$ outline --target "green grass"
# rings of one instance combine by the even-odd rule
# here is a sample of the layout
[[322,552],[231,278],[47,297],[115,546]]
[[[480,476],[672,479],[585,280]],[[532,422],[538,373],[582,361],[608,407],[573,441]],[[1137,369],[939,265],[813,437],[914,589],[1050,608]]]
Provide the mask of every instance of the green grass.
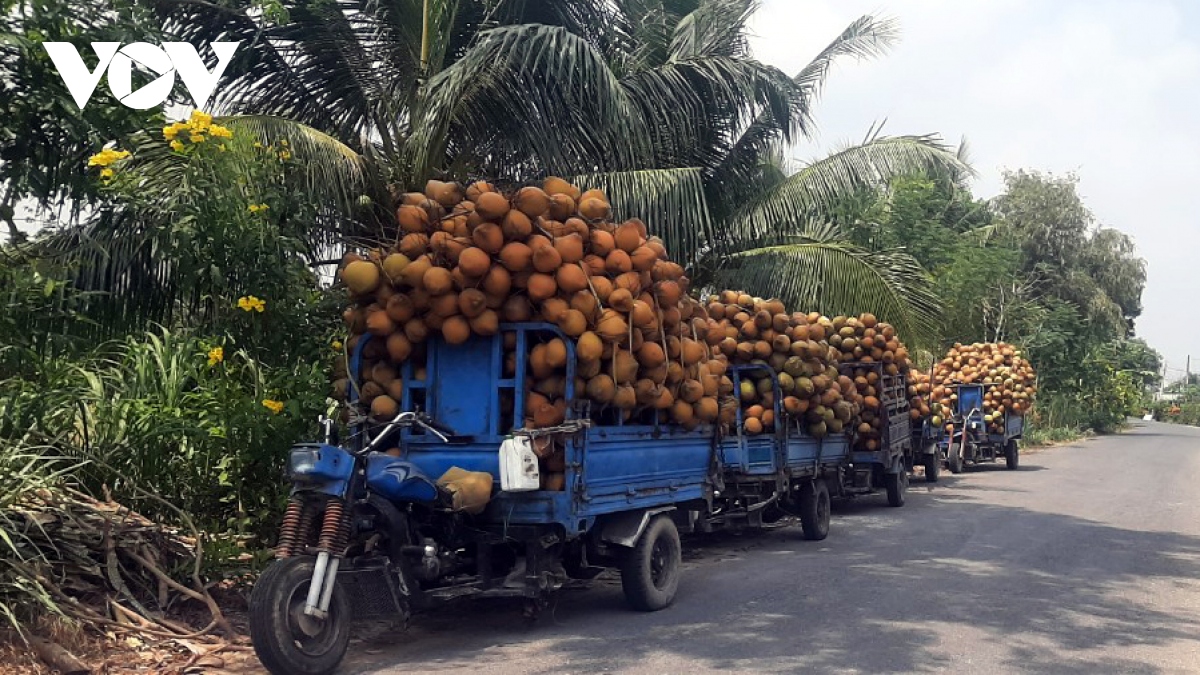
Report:
[[1061,443],[1071,442],[1085,437],[1085,434],[1075,427],[1060,427],[1035,427],[1028,430],[1024,436],[1024,444],[1029,447],[1041,447]]

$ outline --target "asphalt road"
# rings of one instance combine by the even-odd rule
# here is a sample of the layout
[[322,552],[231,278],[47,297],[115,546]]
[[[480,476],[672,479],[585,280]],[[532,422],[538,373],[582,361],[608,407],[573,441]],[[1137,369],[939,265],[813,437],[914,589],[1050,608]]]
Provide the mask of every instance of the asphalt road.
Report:
[[930,485],[915,480],[905,508],[888,508],[882,495],[836,506],[830,537],[825,542],[803,542],[797,528],[685,540],[685,573],[674,606],[653,614],[636,613],[625,608],[618,580],[601,578],[585,590],[568,590],[537,624],[525,625],[517,605],[502,602],[472,603],[416,619],[411,628],[354,644],[344,673],[645,673],[836,673],[923,672],[984,673],[1200,673],[1200,429],[1140,422],[1131,433],[1025,454],[1020,472],[988,467]]

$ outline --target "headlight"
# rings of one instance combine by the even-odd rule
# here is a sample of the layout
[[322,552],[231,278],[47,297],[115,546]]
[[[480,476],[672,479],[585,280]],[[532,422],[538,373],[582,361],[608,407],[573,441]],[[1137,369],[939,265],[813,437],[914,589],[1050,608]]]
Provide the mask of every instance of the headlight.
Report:
[[289,459],[289,474],[294,479],[298,479],[307,477],[315,471],[319,458],[319,450],[315,448],[292,448]]

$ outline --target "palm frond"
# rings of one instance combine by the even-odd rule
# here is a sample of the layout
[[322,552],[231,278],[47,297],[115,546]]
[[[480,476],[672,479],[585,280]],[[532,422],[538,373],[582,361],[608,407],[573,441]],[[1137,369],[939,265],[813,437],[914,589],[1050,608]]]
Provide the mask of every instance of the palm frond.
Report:
[[721,56],[736,58],[745,57],[749,51],[746,39],[746,23],[759,4],[757,0],[708,0],[680,20],[674,29],[669,48],[669,58],[673,61],[682,61],[702,57]]
[[715,55],[673,61],[622,80],[622,85],[641,109],[650,129],[661,132],[656,137],[654,163],[660,165],[717,167],[727,155],[736,132],[762,116],[786,120],[790,118],[792,102],[799,97],[799,91],[782,71],[754,60]]
[[306,189],[323,204],[340,206],[344,211],[350,211],[362,195],[377,197],[384,194],[380,180],[390,173],[390,168],[374,165],[373,160],[378,161],[379,155],[373,153],[365,155],[334,137],[304,124],[281,118],[263,115],[244,115],[217,119],[236,132],[243,129],[265,145],[276,145],[282,140],[288,141],[290,151],[302,171]]
[[[310,207],[277,203],[270,219],[259,226],[259,235],[249,235],[266,259],[289,260],[299,265],[340,255],[347,241],[366,235],[376,238],[391,220],[390,198],[375,166],[336,139],[304,125],[267,116],[216,118],[234,132],[223,144],[228,149],[220,155],[220,173],[210,182],[203,167],[172,151],[157,130],[128,140],[134,156],[122,168],[122,174],[136,180],[135,197],[97,210],[79,224],[45,233],[35,242],[39,255],[52,259],[66,269],[73,288],[86,294],[86,313],[100,337],[152,321],[170,322],[180,316],[203,317],[212,312],[216,295],[254,271],[231,264],[210,245],[227,235],[223,227],[236,227],[223,216],[198,225],[194,212],[180,213],[180,204],[203,204],[216,184],[225,203],[239,205],[250,199],[256,188],[303,196]],[[246,182],[246,177],[259,177],[267,183]],[[198,257],[197,250],[213,258]]]
[[847,57],[861,59],[875,58],[886,53],[899,39],[899,24],[895,19],[865,15],[854,21],[833,41],[827,46],[793,79],[805,92],[807,108],[820,96],[833,64],[838,60]]
[[611,19],[602,30],[609,34],[606,53],[614,70],[621,78],[660,66],[670,61],[672,40],[681,19],[700,8],[700,0],[611,0],[612,12]]
[[978,245],[982,245],[988,243],[1001,233],[1003,226],[1003,222],[994,222],[994,223],[970,229],[962,233],[963,237],[971,240]]
[[105,208],[69,227],[41,234],[35,243],[37,256],[66,269],[70,285],[84,296],[79,317],[86,317],[86,321],[77,320],[63,324],[72,334],[101,340],[144,325],[147,320],[170,321],[181,304],[193,304],[197,298],[181,298],[176,273],[176,266],[166,253],[157,226],[126,212],[115,212]]
[[636,216],[645,222],[650,233],[661,238],[672,259],[685,266],[692,265],[715,235],[714,224],[710,216],[705,196],[702,171],[693,168],[619,172],[576,176],[573,181],[583,189],[599,188],[605,191],[613,207],[614,218],[621,220]]
[[404,121],[405,98],[414,90],[419,73],[417,47],[420,42],[421,1],[380,2],[376,0],[330,0],[322,2],[284,1],[278,7],[287,16],[277,23],[254,2],[236,1],[226,5],[171,0],[151,0],[172,36],[197,44],[220,40],[242,41],[217,92],[217,107],[225,112],[266,114],[294,119],[355,144],[363,135],[374,135],[387,145]]
[[868,252],[849,243],[832,240],[808,241],[750,249],[731,254],[727,263],[715,276],[720,287],[739,288],[763,297],[778,297],[796,311],[818,311],[826,315],[872,313],[895,326],[906,342],[915,345],[932,344],[940,306],[930,279],[913,257],[901,251]]
[[973,165],[972,153],[970,145],[966,136],[964,135],[960,140],[958,147],[956,151],[956,156],[960,163],[969,166]]
[[497,164],[496,159],[523,153],[526,160],[554,173],[573,173],[586,170],[602,171],[632,167],[650,151],[649,137],[638,110],[601,55],[587,41],[559,26],[521,25],[487,30],[462,58],[428,80],[413,115],[414,123],[406,154],[411,180],[418,181],[446,165],[449,139],[461,140],[451,154],[475,156],[478,165],[495,170],[498,177],[507,177],[513,168]]
[[735,139],[724,152],[720,162],[714,169],[712,184],[721,197],[713,201],[724,204],[737,203],[749,196],[737,188],[755,182],[765,162],[784,145],[803,135],[808,136],[816,126],[813,117],[814,105],[835,62],[843,58],[869,58],[881,55],[896,41],[898,33],[896,22],[890,19],[882,19],[867,15],[853,22],[792,79],[792,88],[786,92],[789,97],[787,104],[763,109],[750,124],[738,127]]
[[901,175],[925,172],[958,172],[973,175],[973,170],[960,162],[952,151],[936,135],[885,137],[869,135],[863,143],[846,147],[801,169],[772,190],[759,196],[735,221],[729,232],[729,241],[754,242],[772,236],[793,231],[819,213],[831,211],[838,203],[861,189],[881,187],[889,180]]

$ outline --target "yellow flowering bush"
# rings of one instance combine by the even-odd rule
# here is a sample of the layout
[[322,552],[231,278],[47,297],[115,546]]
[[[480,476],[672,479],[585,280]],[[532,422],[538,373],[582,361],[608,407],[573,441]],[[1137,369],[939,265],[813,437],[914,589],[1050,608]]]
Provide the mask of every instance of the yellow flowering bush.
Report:
[[[342,332],[339,317],[344,298],[324,291],[320,277],[309,265],[315,242],[323,241],[331,221],[327,207],[313,199],[306,158],[283,139],[261,139],[244,128],[227,128],[200,110],[180,120],[172,118],[148,128],[152,148],[134,147],[124,140],[94,149],[86,171],[113,206],[133,214],[148,213],[145,225],[163,248],[156,252],[179,269],[178,339],[162,349],[182,364],[179,388],[157,377],[138,377],[137,382],[165,389],[146,392],[137,402],[137,412],[154,421],[130,446],[138,451],[122,456],[121,468],[162,493],[172,495],[210,529],[256,532],[264,522],[275,522],[286,495],[286,482],[251,480],[276,470],[292,442],[311,435],[314,415],[325,410],[328,364],[344,347],[329,348]],[[165,462],[157,458],[179,456],[183,451],[212,459],[201,462]],[[114,377],[128,378],[127,368],[114,369]],[[108,396],[113,405],[127,405],[121,396]],[[157,345],[155,336],[138,342]],[[147,369],[154,365],[147,353]]]

